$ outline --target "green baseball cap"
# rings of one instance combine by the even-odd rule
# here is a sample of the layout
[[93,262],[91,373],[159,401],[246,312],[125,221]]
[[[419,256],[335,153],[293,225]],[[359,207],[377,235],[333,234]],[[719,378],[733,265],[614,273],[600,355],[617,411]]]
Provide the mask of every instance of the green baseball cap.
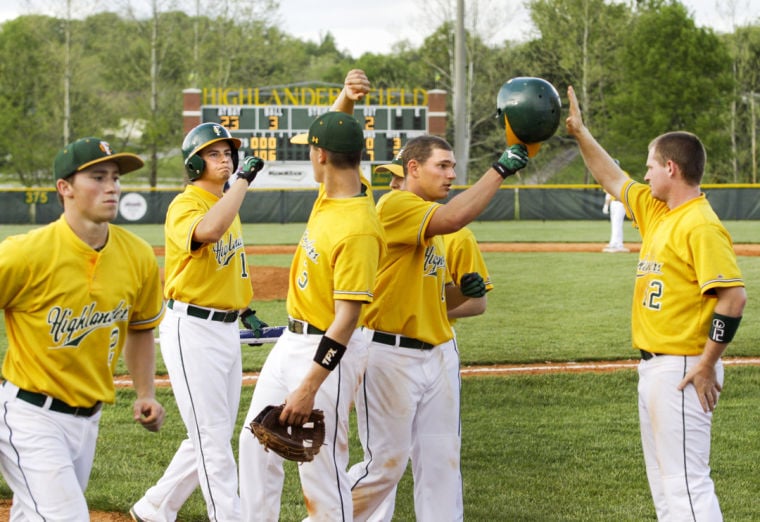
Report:
[[290,141],[295,144],[308,144],[334,152],[342,153],[360,151],[364,149],[364,135],[360,124],[355,118],[343,112],[331,111],[320,116],[310,125],[308,134],[300,134],[293,137]]
[[85,137],[71,143],[58,152],[55,158],[53,169],[55,179],[64,179],[82,170],[102,162],[111,161],[116,162],[122,175],[140,168],[144,165],[143,160],[135,154],[129,153],[114,153],[107,142],[95,137]]
[[405,177],[402,156],[403,152],[403,148],[398,151],[391,163],[378,165],[375,170],[375,172],[388,172],[396,176],[403,178]]

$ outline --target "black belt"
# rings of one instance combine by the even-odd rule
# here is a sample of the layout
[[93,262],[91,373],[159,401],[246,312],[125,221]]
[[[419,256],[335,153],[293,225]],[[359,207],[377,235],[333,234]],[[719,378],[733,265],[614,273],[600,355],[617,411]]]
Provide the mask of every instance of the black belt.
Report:
[[[100,401],[90,407],[74,407],[56,398],[52,398],[50,403],[49,410],[61,413],[70,414],[76,416],[90,417],[99,411],[102,405]],[[22,389],[18,389],[17,398],[39,407],[43,407],[48,399],[46,395]]]
[[288,330],[293,333],[300,334],[318,335],[322,335],[326,332],[312,325],[307,322],[291,318],[288,318]]
[[416,339],[407,337],[400,335],[388,334],[381,332],[375,331],[372,338],[373,342],[376,342],[388,345],[415,349],[428,350],[434,348],[435,345]]
[[[185,311],[189,315],[201,319],[227,323],[234,322],[238,319],[239,313],[238,311],[229,311],[231,312],[217,311],[213,310],[188,304]],[[167,305],[171,309],[173,309],[174,299],[169,299]]]
[[644,350],[640,350],[642,360],[649,360],[655,357],[665,355],[667,354],[649,352]]

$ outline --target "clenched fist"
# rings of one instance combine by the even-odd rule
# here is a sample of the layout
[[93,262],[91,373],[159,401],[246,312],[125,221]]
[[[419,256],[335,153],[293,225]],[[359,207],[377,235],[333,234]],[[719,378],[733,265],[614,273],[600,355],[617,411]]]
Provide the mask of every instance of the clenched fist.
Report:
[[255,156],[247,156],[243,161],[238,177],[245,179],[250,184],[255,178],[258,172],[262,170],[264,166],[264,162],[262,159]]

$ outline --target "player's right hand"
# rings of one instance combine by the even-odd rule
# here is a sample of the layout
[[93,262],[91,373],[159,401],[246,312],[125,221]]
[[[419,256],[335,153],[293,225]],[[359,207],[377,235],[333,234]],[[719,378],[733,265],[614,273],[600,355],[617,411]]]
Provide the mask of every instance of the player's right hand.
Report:
[[134,420],[140,423],[145,428],[150,431],[155,432],[159,431],[164,421],[165,415],[165,409],[158,401],[153,398],[136,399],[133,405],[133,412]]
[[569,134],[576,137],[584,129],[584,125],[580,108],[575,92],[572,86],[568,86],[567,94],[568,92],[569,107],[568,116],[566,119],[566,128]]
[[514,144],[507,148],[498,160],[492,167],[504,178],[512,175],[526,166],[529,158],[527,148],[524,144]]
[[244,158],[238,177],[245,179],[250,184],[255,178],[258,172],[262,170],[264,166],[264,162],[262,159],[255,156],[248,156]]
[[344,90],[348,99],[355,101],[359,101],[363,99],[366,94],[370,92],[370,83],[364,71],[359,69],[353,69],[347,73],[344,83]]

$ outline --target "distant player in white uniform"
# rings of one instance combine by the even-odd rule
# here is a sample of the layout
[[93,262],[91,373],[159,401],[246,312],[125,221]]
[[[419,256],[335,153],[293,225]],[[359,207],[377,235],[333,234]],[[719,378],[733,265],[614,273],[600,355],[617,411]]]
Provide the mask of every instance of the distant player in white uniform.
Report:
[[137,394],[133,407],[134,420],[153,432],[163,424],[164,410],[154,397],[154,332],[164,313],[158,265],[152,248],[143,240],[120,227],[108,223],[117,215],[120,192],[120,175],[139,169],[144,164],[136,154],[114,153],[107,142],[91,137],[74,141],[57,154],[53,168],[57,192],[64,209],[61,217],[55,222],[25,234],[9,237],[0,244],[0,308],[4,309],[8,346],[2,369],[4,381],[0,389],[0,469],[14,496],[10,520],[90,521],[85,492],[93,463],[102,404],[115,402],[113,373],[122,351]]
[[[468,295],[469,299],[464,300],[460,305],[453,309],[448,309],[449,322],[453,327],[457,319],[481,315],[486,311],[487,301],[485,293],[493,289],[493,284],[476,238],[471,230],[467,227],[463,227],[459,231],[442,236],[444,241],[444,249],[447,267],[453,281],[461,281],[466,274],[478,274],[477,278],[472,280],[473,288],[463,290],[463,294]],[[403,148],[390,164],[378,165],[375,172],[389,172],[392,176],[389,185],[393,190],[402,190],[405,177],[402,160]],[[373,515],[372,520],[376,522],[392,520],[395,504],[396,488],[394,488]],[[360,388],[360,393],[357,399],[357,407],[360,419],[365,416],[365,410],[364,393]],[[366,433],[360,424],[361,440],[365,440]],[[465,277],[465,282],[470,278]]]
[[173,521],[184,502],[199,485],[206,503],[208,520],[222,522],[233,522],[241,519],[236,464],[230,442],[237,418],[242,380],[242,367],[238,319],[240,310],[247,310],[253,294],[238,211],[247,193],[249,185],[263,166],[263,161],[253,156],[246,157],[236,178],[225,192],[225,184],[238,166],[239,139],[232,138],[227,128],[215,123],[204,123],[189,131],[181,147],[190,184],[170,203],[165,222],[165,293],[168,309],[160,328],[160,342],[163,359],[168,371],[177,405],[188,433],[163,475],[129,511],[137,522]]
[[[603,248],[603,252],[612,253],[622,253],[629,252],[629,249],[624,246],[624,223],[626,216],[626,211],[622,202],[618,200],[615,196],[605,191],[605,198],[602,210],[605,215],[609,215],[610,223],[610,239],[607,245]],[[618,160],[615,160],[616,164],[619,164]]]
[[363,384],[364,404],[357,404],[358,423],[365,453],[363,462],[353,465],[349,472],[353,482],[354,515],[356,520],[374,519],[402,476],[410,456],[412,461],[416,519],[422,521],[458,520],[464,518],[460,469],[459,358],[447,312],[469,299],[453,281],[447,269],[442,235],[455,232],[470,223],[483,211],[506,177],[525,167],[529,159],[525,145],[512,145],[474,185],[444,204],[436,203],[447,196],[456,177],[453,150],[445,140],[432,136],[421,136],[411,140],[403,147],[402,160],[406,175],[403,189],[386,193],[378,203],[378,213],[384,228],[389,251],[380,265],[375,301],[367,307],[364,324],[372,340],[368,365]]
[[353,103],[369,92],[369,83],[363,72],[355,70],[348,74],[341,96],[350,108],[341,112],[331,111],[319,117],[309,126],[308,139],[314,176],[321,188],[291,265],[287,300],[288,326],[267,357],[256,385],[240,437],[239,454],[240,484],[244,520],[278,521],[284,476],[283,461],[276,453],[266,451],[247,428],[256,415],[268,405],[286,404],[280,419],[283,424],[303,425],[314,407],[325,412],[326,443],[312,461],[300,464],[298,468],[309,520],[334,521],[352,521],[351,487],[346,472],[349,463],[348,446],[349,413],[366,363],[368,341],[358,326],[364,305],[372,301],[378,264],[385,251],[382,229],[368,187],[362,183],[359,168],[364,141],[362,126],[352,117]]
[[705,149],[698,137],[688,132],[670,132],[659,136],[650,143],[647,160],[646,185],[630,180],[584,126],[574,90],[569,86],[570,114],[566,121],[567,132],[576,137],[585,162],[591,173],[606,191],[617,195],[626,206],[642,237],[632,304],[632,347],[640,351],[638,400],[642,443],[647,475],[658,519],[662,521],[719,521],[723,518],[710,474],[709,464],[712,418],[722,388],[724,375],[721,357],[738,328],[746,301],[746,294],[730,236],[700,190],[706,159]]

